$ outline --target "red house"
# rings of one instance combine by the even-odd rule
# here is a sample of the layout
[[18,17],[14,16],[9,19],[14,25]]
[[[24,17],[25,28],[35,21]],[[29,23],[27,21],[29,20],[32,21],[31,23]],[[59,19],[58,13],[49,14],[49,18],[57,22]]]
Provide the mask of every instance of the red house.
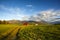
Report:
[[28,24],[28,22],[25,22],[22,24],[27,26]]

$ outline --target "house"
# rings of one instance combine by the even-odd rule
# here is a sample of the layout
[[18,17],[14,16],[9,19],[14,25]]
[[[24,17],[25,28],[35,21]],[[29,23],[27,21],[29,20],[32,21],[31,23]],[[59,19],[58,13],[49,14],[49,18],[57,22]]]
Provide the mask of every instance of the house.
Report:
[[22,24],[27,26],[28,24],[28,22],[25,22]]

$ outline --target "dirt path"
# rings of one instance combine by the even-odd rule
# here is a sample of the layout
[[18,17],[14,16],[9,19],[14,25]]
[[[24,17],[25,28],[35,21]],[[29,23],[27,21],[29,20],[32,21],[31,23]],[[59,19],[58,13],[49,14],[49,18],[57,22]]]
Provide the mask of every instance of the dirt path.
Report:
[[7,38],[4,39],[7,40],[16,40],[18,35],[18,33],[20,29],[20,27],[16,28]]
[[18,35],[19,33],[20,27],[18,27],[14,28],[12,31],[11,29],[9,33],[4,33],[7,35],[2,36],[2,38],[0,40],[16,40],[20,37]]
[[0,35],[0,40],[6,37],[11,34],[12,31],[13,33],[14,29],[18,28],[16,27],[14,28],[13,28],[7,31]]

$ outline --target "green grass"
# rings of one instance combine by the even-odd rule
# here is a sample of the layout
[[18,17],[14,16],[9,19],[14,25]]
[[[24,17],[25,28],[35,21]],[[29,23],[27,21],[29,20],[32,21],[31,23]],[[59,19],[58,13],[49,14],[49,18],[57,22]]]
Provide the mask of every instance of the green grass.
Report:
[[0,34],[5,32],[15,27],[15,26],[19,26],[15,24],[0,24]]
[[39,39],[44,40],[60,40],[60,25],[37,25],[39,26],[34,26],[22,27],[19,34],[20,34],[20,40],[41,40]]
[[60,40],[60,25],[45,25],[47,24],[43,25],[42,24],[37,26],[33,25],[23,26],[24,25],[12,24],[0,24],[0,33],[2,33],[6,32],[6,31],[11,29],[15,27],[16,26],[18,26],[22,28],[19,30],[18,37],[19,40]]

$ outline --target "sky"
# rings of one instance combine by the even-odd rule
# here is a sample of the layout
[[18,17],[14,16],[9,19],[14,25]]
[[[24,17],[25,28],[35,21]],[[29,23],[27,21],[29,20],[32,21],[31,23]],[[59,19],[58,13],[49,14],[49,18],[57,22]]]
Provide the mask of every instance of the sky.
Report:
[[[50,19],[56,18],[60,18],[60,0],[0,0],[0,20],[13,20],[11,19],[20,20],[29,20],[31,18],[33,20],[39,20],[52,21]],[[42,17],[42,18],[41,19],[41,17]]]

